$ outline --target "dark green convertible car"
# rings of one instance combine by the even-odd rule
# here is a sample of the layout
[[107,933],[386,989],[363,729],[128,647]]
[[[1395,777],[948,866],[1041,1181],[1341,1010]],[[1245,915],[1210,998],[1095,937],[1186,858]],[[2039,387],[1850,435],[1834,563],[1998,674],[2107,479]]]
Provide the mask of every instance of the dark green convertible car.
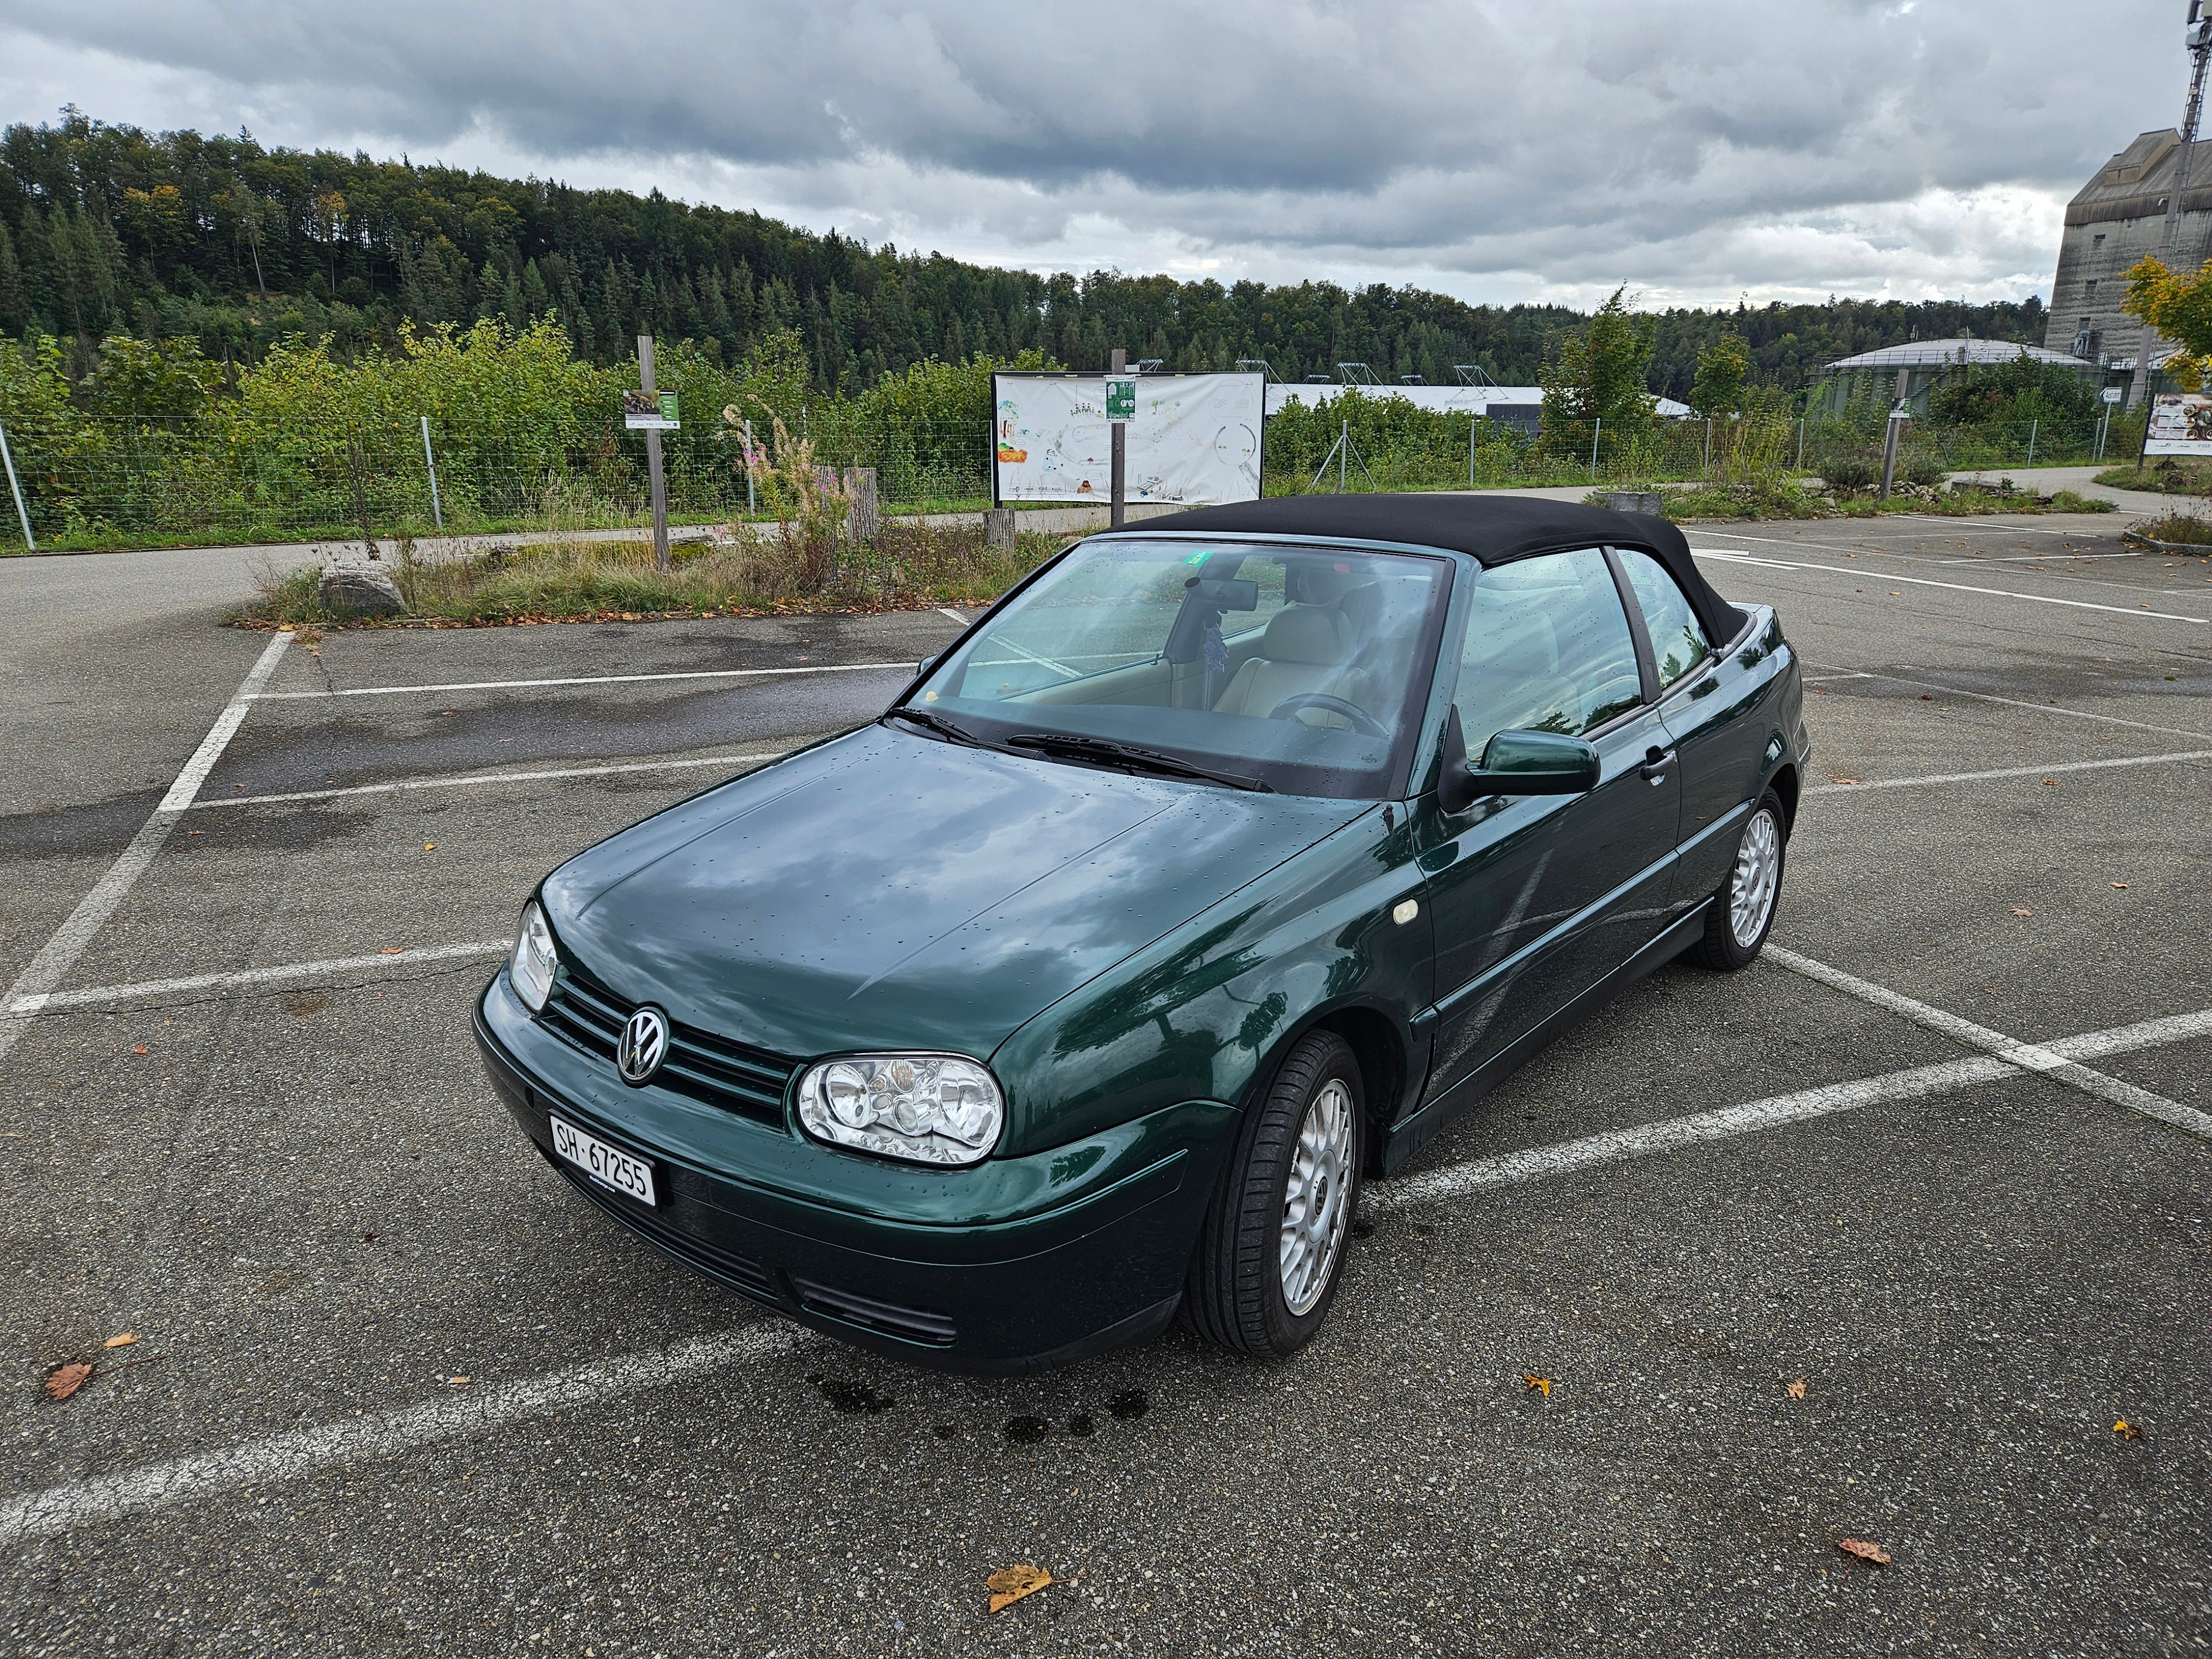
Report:
[[1076,543],[1032,574],[929,664],[882,719],[694,796],[589,848],[548,876],[525,908],[515,952],[482,995],[475,1029],[496,1088],[539,1151],[587,1200],[679,1261],[795,1319],[921,1364],[981,1371],[1043,1368],[1149,1337],[1181,1311],[1204,1337],[1260,1357],[1287,1356],[1314,1334],[1340,1280],[1361,1182],[1392,1172],[1565,1025],[1679,953],[1724,970],[1749,963],[1767,935],[1808,753],[1798,664],[1771,611],[1731,607],[1701,577],[1680,533],[1662,520],[1514,498],[1409,495],[1280,499],[1181,514]]

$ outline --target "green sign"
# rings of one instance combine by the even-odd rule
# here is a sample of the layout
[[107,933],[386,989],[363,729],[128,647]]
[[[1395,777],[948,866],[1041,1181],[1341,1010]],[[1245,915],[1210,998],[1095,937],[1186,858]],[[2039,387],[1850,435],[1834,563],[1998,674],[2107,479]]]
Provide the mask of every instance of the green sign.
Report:
[[1105,382],[1105,412],[1109,422],[1127,422],[1133,419],[1136,409],[1137,383],[1134,378],[1109,377]]
[[672,391],[659,392],[658,398],[659,413],[670,429],[679,428],[678,393]]

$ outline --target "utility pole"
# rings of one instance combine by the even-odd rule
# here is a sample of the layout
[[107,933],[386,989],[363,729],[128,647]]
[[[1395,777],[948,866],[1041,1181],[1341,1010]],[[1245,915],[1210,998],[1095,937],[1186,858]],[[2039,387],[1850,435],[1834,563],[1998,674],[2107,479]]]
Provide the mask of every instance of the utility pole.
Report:
[[[2202,110],[2209,59],[2212,59],[2212,19],[2203,16],[2203,0],[2190,0],[2185,42],[2192,61],[2191,83],[2167,197],[2158,256],[2160,262],[2172,269],[2184,195],[2188,181],[2191,149],[2197,138]],[[2142,404],[2148,397],[2152,360],[2161,343],[2148,322],[2142,328],[2128,405]]]
[[[1109,527],[1118,529],[1125,525],[1126,422],[1113,419],[1110,423],[1110,490]],[[1109,376],[1121,377],[1127,371],[1126,349],[1115,348],[1110,351]]]
[[[666,519],[665,487],[660,430],[649,428],[646,433],[653,526],[654,558],[657,570],[666,573],[671,564]],[[649,394],[656,392],[653,336],[637,336],[641,391]]]

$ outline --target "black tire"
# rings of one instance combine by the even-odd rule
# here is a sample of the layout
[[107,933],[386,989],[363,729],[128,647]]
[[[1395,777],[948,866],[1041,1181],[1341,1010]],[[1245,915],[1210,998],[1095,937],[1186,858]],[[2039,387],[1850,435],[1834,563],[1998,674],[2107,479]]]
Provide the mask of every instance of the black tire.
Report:
[[[1336,1294],[1349,1249],[1368,1132],[1362,1079],[1352,1050],[1334,1033],[1317,1030],[1294,1044],[1241,1127],[1237,1148],[1218,1187],[1189,1270],[1183,1306],[1191,1327],[1212,1343],[1261,1358],[1284,1359],[1304,1346],[1320,1328]],[[1315,1183],[1333,1241],[1322,1272],[1301,1279],[1302,1297],[1285,1291],[1283,1253],[1293,1174],[1310,1112],[1334,1085],[1349,1099],[1348,1156],[1340,1170]],[[1343,1103],[1333,1098],[1317,1112],[1320,1121],[1331,1121]],[[1334,1172],[1336,1141],[1331,1139],[1328,1168]]]
[[[1778,910],[1781,884],[1786,866],[1787,818],[1778,795],[1771,788],[1764,793],[1742,829],[1729,875],[1708,903],[1704,935],[1695,949],[1696,957],[1705,967],[1719,971],[1738,971],[1750,965],[1762,950]],[[1762,834],[1770,835],[1771,879],[1766,880],[1764,911],[1756,916],[1756,927],[1739,935],[1736,915],[1737,900],[1743,888],[1759,879],[1753,872],[1760,860],[1756,844]]]

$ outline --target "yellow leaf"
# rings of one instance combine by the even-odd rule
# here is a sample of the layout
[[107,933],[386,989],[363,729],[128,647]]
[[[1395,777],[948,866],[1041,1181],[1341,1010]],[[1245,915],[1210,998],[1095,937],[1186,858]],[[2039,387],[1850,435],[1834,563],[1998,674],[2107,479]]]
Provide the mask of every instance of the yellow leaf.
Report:
[[388,946],[380,948],[380,954],[388,956],[395,956],[403,953],[403,947],[396,946]]
[[109,1349],[116,1349],[136,1344],[140,1340],[134,1333],[126,1332],[109,1338],[105,1340],[103,1346]]
[[468,1376],[453,1376],[449,1380],[450,1385],[458,1386],[468,1383],[471,1380]]
[[1807,1395],[1808,1379],[1802,1376],[1786,1385],[1787,1396],[1793,1400],[1803,1400]]
[[2133,1440],[2143,1438],[2143,1432],[2139,1426],[2133,1425],[2124,1419],[2118,1419],[2113,1425],[2113,1431],[2126,1439]]
[[424,845],[423,850],[427,852],[435,850],[436,842],[430,842]]
[[1553,1381],[1550,1377],[1529,1374],[1522,1374],[1522,1380],[1528,1389],[1539,1392],[1548,1399],[1552,1389]]
[[1029,1564],[1017,1564],[990,1574],[986,1580],[987,1588],[990,1590],[989,1610],[995,1613],[1054,1582],[1052,1574],[1045,1569]]

